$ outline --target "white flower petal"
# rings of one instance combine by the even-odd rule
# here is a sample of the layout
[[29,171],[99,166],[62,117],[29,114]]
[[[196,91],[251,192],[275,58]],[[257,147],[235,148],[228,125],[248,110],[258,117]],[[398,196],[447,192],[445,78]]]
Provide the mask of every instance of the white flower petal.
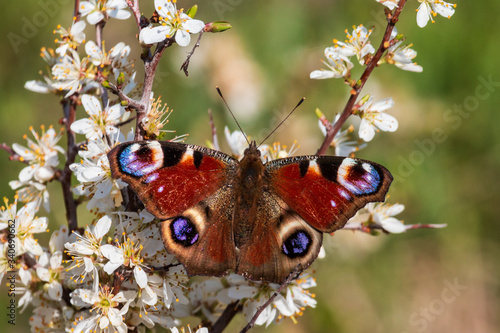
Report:
[[326,79],[335,78],[336,76],[334,72],[333,71],[323,70],[316,70],[310,73],[310,78],[313,79]]
[[191,40],[191,37],[189,33],[183,30],[177,30],[175,37],[175,40],[178,45],[184,47],[189,45]]
[[188,32],[192,34],[194,33],[198,33],[203,30],[205,26],[204,22],[200,20],[194,19],[189,18],[183,25],[183,28]]
[[145,288],[147,286],[148,280],[146,272],[139,266],[135,266],[133,272],[134,270],[134,275],[136,283],[138,284],[141,289]]
[[87,16],[87,20],[90,24],[94,25],[100,22],[104,19],[104,15],[102,12],[98,11],[91,13]]
[[398,122],[396,118],[388,114],[384,113],[377,113],[373,119],[373,121],[374,125],[383,131],[392,132],[396,131],[398,127]]
[[106,215],[105,215],[96,223],[94,231],[94,235],[98,238],[102,238],[109,230],[111,226],[112,221],[111,218]]
[[391,233],[401,233],[406,231],[406,229],[403,223],[399,220],[395,218],[391,217],[390,217],[381,221],[381,225],[384,229],[385,230]]
[[417,25],[422,28],[426,26],[428,22],[431,17],[430,8],[428,4],[426,3],[421,3],[417,10],[417,18],[416,16],[417,21]]
[[368,121],[366,119],[362,119],[360,123],[359,132],[359,137],[365,141],[368,142],[372,140],[375,135],[375,129],[373,125]]

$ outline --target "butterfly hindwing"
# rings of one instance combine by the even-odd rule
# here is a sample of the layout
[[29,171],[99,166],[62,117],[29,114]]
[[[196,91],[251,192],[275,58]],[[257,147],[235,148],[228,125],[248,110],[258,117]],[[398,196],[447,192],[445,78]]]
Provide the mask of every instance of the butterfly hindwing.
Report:
[[118,178],[130,184],[148,210],[157,217],[163,220],[174,216],[186,210],[215,192],[227,182],[228,170],[237,165],[237,161],[229,156],[220,152],[197,146],[171,142],[149,141],[136,142],[120,144],[111,151],[108,155],[113,178]]
[[322,233],[313,228],[296,213],[282,200],[270,191],[263,191],[262,195],[259,200],[259,207],[256,217],[256,222],[248,240],[240,248],[240,254],[236,273],[243,275],[252,280],[261,280],[282,283],[293,270],[299,265],[300,269],[305,269],[312,263],[319,253],[322,242]]
[[233,241],[232,219],[233,215],[231,208],[234,204],[234,192],[226,185],[207,198],[173,218],[161,222],[161,230],[163,242],[168,253],[175,254],[177,258],[186,268],[189,275],[199,275],[222,276],[230,269],[235,270],[237,254]]
[[323,156],[300,156],[276,160],[266,163],[266,167],[269,181],[269,186],[292,210],[296,212],[313,227],[322,232],[332,232],[343,227],[348,220],[361,208],[368,202],[383,201],[392,179],[390,172],[382,166],[373,162],[345,157]]

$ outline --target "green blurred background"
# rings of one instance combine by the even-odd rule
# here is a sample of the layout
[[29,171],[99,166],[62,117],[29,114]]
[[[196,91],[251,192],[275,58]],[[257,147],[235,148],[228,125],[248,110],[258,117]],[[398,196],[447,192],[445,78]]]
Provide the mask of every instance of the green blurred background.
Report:
[[[500,47],[500,1],[460,2],[451,20],[438,16],[423,29],[417,27],[415,18],[418,1],[409,1],[397,26],[418,53],[417,62],[424,67],[423,73],[409,73],[388,65],[377,68],[363,91],[379,99],[392,96],[396,104],[389,112],[398,118],[400,126],[395,134],[380,133],[356,156],[376,161],[388,167],[396,177],[388,201],[407,206],[401,217],[408,223],[448,223],[447,229],[411,231],[405,234],[375,237],[344,231],[325,237],[326,258],[314,263],[318,285],[313,291],[318,303],[316,309],[308,308],[295,325],[289,318],[265,331],[274,332],[497,332],[499,328],[499,291],[500,177],[500,114],[500,73],[498,62]],[[224,126],[236,129],[213,87],[219,85],[245,131],[257,139],[262,139],[304,95],[307,100],[268,142],[277,141],[290,145],[295,139],[302,145],[297,154],[314,154],[322,139],[313,110],[318,107],[331,119],[342,110],[350,90],[339,80],[313,81],[308,78],[311,71],[322,67],[323,50],[335,39],[344,40],[344,29],[363,23],[366,27],[376,26],[371,41],[375,46],[381,38],[383,7],[373,0],[353,1],[218,0],[199,2],[198,18],[205,21],[228,20],[234,28],[222,34],[206,34],[192,60],[188,79],[178,70],[190,48],[173,47],[165,52],[153,90],[174,110],[168,126],[179,134],[190,133],[187,142],[202,145],[211,137],[206,109],[212,108],[222,143]],[[25,144],[22,135],[29,132],[27,127],[53,124],[57,129],[61,113],[58,97],[33,93],[22,88],[25,81],[39,78],[38,73],[46,65],[39,56],[41,46],[53,46],[53,30],[57,24],[70,26],[73,2],[66,0],[40,1],[2,1],[4,16],[0,24],[0,46],[2,50],[0,65],[0,142]],[[111,21],[103,32],[107,50],[123,39],[132,47],[139,72],[142,64],[138,57],[139,48],[135,41],[135,23],[131,20]],[[3,197],[14,198],[8,182],[17,178],[22,165],[8,160],[8,153],[0,152],[2,160],[0,190]],[[52,213],[48,214],[52,230],[65,223],[59,185],[50,183]],[[3,314],[3,332],[28,332],[28,310],[17,318],[17,326],[10,326]],[[227,332],[236,331],[245,324],[240,315]],[[141,12],[151,13],[152,1],[141,1]],[[432,131],[442,131],[447,139],[435,142]],[[179,0],[179,7],[189,8],[194,2]],[[0,295],[2,304],[8,301],[3,285]],[[93,39],[93,27],[87,26],[87,40]],[[26,30],[27,22],[35,23],[35,30]],[[470,111],[455,113],[454,107]],[[13,45],[14,34],[21,38]]]

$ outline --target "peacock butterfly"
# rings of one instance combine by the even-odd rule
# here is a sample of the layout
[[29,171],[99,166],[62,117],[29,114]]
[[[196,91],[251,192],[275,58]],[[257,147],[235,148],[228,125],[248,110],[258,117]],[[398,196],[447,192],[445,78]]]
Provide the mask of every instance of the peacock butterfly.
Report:
[[332,232],[343,227],[354,214],[368,202],[383,201],[393,178],[387,169],[376,163],[355,158],[327,156],[297,156],[262,162],[260,153],[255,142],[251,142],[240,161],[219,151],[199,146],[171,142],[141,141],[119,144],[108,153],[112,176],[128,183],[141,199],[148,211],[161,220],[161,234],[166,250],[177,257],[190,275],[222,276],[231,271],[251,279],[282,283],[296,267],[307,268],[317,257],[321,247],[323,233]]

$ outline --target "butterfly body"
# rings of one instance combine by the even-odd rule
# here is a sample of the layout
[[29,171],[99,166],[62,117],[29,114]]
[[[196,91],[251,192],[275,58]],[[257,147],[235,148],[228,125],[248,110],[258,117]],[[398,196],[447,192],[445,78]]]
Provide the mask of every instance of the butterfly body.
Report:
[[186,267],[188,274],[221,276],[231,271],[254,280],[261,280],[281,283],[298,266],[304,269],[310,265],[318,255],[322,242],[322,233],[331,232],[343,227],[349,218],[368,202],[383,200],[393,178],[387,169],[373,162],[349,158],[326,156],[300,156],[274,160],[264,164],[256,144],[252,142],[240,161],[218,151],[198,146],[170,142],[142,141],[118,145],[108,154],[113,178],[121,179],[130,184],[148,210],[161,220],[162,238],[167,251],[176,255],[179,261]]

